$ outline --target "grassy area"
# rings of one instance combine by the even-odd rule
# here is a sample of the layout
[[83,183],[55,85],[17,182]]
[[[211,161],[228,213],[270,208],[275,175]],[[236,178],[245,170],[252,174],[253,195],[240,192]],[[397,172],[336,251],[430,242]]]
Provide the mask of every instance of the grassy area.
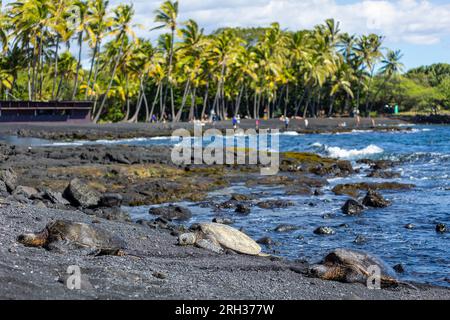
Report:
[[[401,112],[397,115],[402,116],[408,116],[425,115],[430,115],[431,113],[431,111],[408,111],[406,112]],[[439,111],[438,115],[450,115],[450,110],[442,110],[440,111]]]

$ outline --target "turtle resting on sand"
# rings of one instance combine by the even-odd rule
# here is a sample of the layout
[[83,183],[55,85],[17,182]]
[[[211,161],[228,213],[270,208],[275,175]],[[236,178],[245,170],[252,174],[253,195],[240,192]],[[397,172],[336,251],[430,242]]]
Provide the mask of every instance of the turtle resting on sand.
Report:
[[242,254],[264,256],[261,252],[261,247],[252,239],[243,233],[227,225],[215,223],[202,223],[197,225],[193,232],[180,235],[178,241],[180,245],[194,245],[218,253],[222,253],[228,249]]
[[64,220],[57,220],[47,224],[45,228],[40,232],[20,235],[17,239],[18,242],[30,247],[41,247],[50,250],[61,250],[61,246],[72,245],[78,248],[87,248],[94,249],[95,255],[125,255],[124,251],[126,244],[122,239],[99,227],[83,223],[75,222]]
[[336,249],[327,255],[324,259],[321,264],[313,265],[308,272],[313,276],[326,280],[331,280],[349,283],[361,283],[366,284],[369,277],[373,275],[369,267],[378,266],[381,272],[381,287],[387,287],[396,286],[401,283],[393,276],[394,272],[381,260],[367,253],[360,251],[345,249]]

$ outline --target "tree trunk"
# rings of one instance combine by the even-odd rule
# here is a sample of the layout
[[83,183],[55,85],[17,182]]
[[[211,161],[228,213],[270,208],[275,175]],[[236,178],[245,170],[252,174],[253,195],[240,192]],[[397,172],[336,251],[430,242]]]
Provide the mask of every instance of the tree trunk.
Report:
[[57,39],[55,51],[54,73],[52,89],[52,100],[56,99],[55,98],[55,92],[57,79],[58,69],[58,64],[59,58],[58,54],[59,50],[59,43],[60,39],[58,35],[57,38]]
[[94,67],[94,65],[98,49],[100,40],[98,39],[94,48],[93,55],[91,61],[88,78],[87,84],[87,88],[85,94],[85,100],[87,100],[90,88],[91,88],[91,80]]
[[[123,39],[120,47],[118,55],[117,55],[115,63],[107,89],[105,92],[102,102],[96,116],[94,118],[94,123],[97,123],[103,111],[108,95],[113,83],[114,79],[120,60],[124,43]],[[97,102],[97,99],[94,104],[94,109]]]
[[209,80],[206,85],[206,89],[204,99],[202,111],[201,116],[201,120],[203,120],[205,115],[208,102],[209,88]]
[[239,112],[241,101],[242,96],[244,89],[244,85],[242,85],[239,92],[236,103],[235,111],[234,112],[234,116],[237,116]]
[[145,95],[144,89],[143,88],[144,76],[142,75],[139,77],[141,78],[139,86],[139,90],[137,99],[137,103],[135,108],[135,112],[129,121],[129,122],[133,123],[137,122],[138,118],[142,105],[143,99],[143,95]]
[[181,106],[176,115],[176,117],[173,122],[179,122],[181,118],[183,110],[187,101],[188,93],[189,95],[190,85],[190,79],[188,79],[188,81],[186,83]]

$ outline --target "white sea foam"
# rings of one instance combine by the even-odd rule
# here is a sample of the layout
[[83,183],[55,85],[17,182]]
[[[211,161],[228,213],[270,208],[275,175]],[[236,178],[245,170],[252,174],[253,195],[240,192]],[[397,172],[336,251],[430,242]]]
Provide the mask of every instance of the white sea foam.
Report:
[[360,158],[371,155],[383,153],[384,151],[383,149],[375,145],[370,145],[363,149],[346,149],[338,147],[334,147],[323,145],[319,143],[314,143],[311,147],[321,148],[326,155],[333,158],[350,159]]

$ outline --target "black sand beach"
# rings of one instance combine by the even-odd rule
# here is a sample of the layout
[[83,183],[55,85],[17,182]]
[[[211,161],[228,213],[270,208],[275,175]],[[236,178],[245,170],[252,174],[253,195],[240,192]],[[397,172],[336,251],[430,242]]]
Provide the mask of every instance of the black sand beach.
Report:
[[[312,194],[326,183],[323,177],[337,177],[352,174],[353,170],[347,161],[322,158],[312,154],[295,154],[283,155],[280,175],[262,180],[255,167],[230,168],[201,166],[195,167],[177,167],[171,163],[168,149],[160,147],[99,146],[50,148],[46,147],[27,148],[1,144],[0,149],[1,170],[14,170],[14,188],[3,189],[0,199],[0,299],[284,299],[450,299],[450,289],[415,283],[417,291],[408,286],[379,290],[369,290],[362,284],[348,284],[311,278],[306,273],[308,266],[305,262],[231,254],[220,255],[195,247],[181,247],[177,245],[177,235],[183,230],[163,223],[131,222],[128,216],[115,208],[91,209],[66,203],[61,197],[70,181],[77,178],[99,194],[113,192],[122,195],[124,205],[138,205],[148,203],[168,203],[185,199],[196,201],[207,201],[207,193],[236,182],[277,185],[288,188],[293,184],[303,193]],[[91,256],[87,250],[72,250],[57,252],[25,247],[17,242],[17,236],[22,233],[40,231],[49,221],[61,219],[97,225],[124,239],[130,252],[139,252],[138,256]],[[80,138],[79,134],[99,138],[136,137],[168,133],[173,129],[147,124],[133,125],[129,124],[72,126],[43,124],[17,125],[1,126],[0,134],[5,135],[20,131],[22,135],[52,139]],[[83,275],[82,290],[69,291],[65,284],[67,268],[72,265],[79,266]],[[340,120],[310,121],[313,130],[335,130]],[[402,122],[380,119],[380,124],[394,125]],[[301,164],[302,170],[292,173],[291,164]],[[292,130],[302,130],[300,121],[293,123]],[[250,122],[244,122],[243,126],[251,127]],[[363,121],[367,129],[372,125]],[[217,124],[225,128],[228,124]]]

